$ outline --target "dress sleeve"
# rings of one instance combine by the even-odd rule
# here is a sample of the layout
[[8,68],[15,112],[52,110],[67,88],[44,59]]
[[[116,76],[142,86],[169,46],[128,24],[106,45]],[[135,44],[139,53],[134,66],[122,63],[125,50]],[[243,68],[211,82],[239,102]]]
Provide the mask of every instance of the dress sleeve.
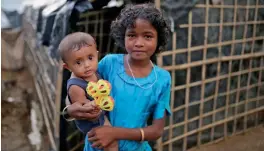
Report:
[[103,79],[108,80],[108,77],[112,67],[111,68],[113,55],[107,55],[102,59],[101,60],[98,65],[98,72]]
[[165,110],[167,115],[171,115],[170,104],[170,98],[171,82],[171,78],[169,74],[169,72],[167,77],[166,75],[166,80],[165,85],[162,90],[154,111],[153,118],[155,119],[159,119],[164,117],[164,111],[165,113]]

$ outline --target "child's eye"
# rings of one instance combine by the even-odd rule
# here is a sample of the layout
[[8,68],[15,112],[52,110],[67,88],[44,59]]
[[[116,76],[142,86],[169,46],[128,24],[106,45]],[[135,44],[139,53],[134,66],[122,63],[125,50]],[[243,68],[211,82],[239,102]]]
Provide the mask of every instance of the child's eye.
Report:
[[89,56],[88,58],[89,60],[93,60],[93,56]]
[[76,64],[80,65],[81,63],[82,62],[78,60],[77,62],[76,60]]

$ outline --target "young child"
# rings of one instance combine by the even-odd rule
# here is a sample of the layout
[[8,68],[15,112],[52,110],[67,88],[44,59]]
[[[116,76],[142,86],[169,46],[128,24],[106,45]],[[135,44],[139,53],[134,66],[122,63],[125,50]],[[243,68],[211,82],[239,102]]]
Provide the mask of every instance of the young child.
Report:
[[[112,85],[112,90],[111,95],[115,100],[115,106],[112,112],[109,113],[110,121],[113,127],[104,126],[93,129],[88,133],[88,140],[86,139],[87,144],[90,143],[95,147],[102,148],[106,147],[115,140],[119,140],[119,151],[150,151],[152,150],[147,141],[155,140],[162,136],[165,120],[165,116],[171,114],[170,109],[170,98],[171,78],[169,72],[153,64],[151,58],[164,49],[167,43],[170,32],[170,28],[159,10],[152,4],[142,4],[138,5],[130,5],[124,8],[116,20],[112,22],[111,29],[111,33],[117,45],[126,50],[127,54],[113,54],[105,56],[99,63],[98,71],[103,78],[109,81]],[[153,118],[152,125],[147,126],[147,121],[150,116]],[[89,146],[84,146],[86,151],[90,150]],[[68,114],[74,115],[72,112]]]
[[[62,59],[64,63],[63,64],[64,68],[65,68],[72,72],[71,78],[67,81],[67,86],[68,98],[70,103],[74,103],[80,101],[86,100],[87,102],[84,107],[93,109],[91,113],[94,115],[102,111],[95,105],[94,101],[89,101],[94,99],[86,93],[86,89],[88,82],[97,82],[102,77],[97,73],[98,59],[98,52],[96,47],[96,43],[93,37],[86,33],[77,32],[72,34],[67,35],[61,42],[59,46],[59,51]],[[82,131],[85,135],[90,130],[95,127],[106,125],[111,126],[106,116],[105,117],[103,113],[98,115],[100,116],[96,119],[84,120],[85,119],[79,120],[75,120],[76,125],[80,131]],[[117,146],[112,145],[106,150],[114,151],[118,151]]]

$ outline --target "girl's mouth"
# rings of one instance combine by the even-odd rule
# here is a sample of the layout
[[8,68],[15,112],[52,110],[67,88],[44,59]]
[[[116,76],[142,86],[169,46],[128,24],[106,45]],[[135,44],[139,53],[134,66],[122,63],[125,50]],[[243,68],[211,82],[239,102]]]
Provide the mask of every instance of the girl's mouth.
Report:
[[140,54],[145,53],[147,52],[143,51],[132,51],[132,53]]

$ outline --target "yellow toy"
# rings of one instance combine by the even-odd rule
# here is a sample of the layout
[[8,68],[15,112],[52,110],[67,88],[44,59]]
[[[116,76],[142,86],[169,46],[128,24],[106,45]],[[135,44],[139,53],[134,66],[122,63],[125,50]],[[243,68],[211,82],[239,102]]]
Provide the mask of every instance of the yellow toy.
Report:
[[113,110],[114,104],[114,99],[110,96],[109,96],[111,89],[111,85],[108,81],[104,80],[100,80],[96,83],[97,82],[89,82],[87,86],[86,91],[89,95],[93,97],[95,101],[95,104],[99,106],[102,110],[110,111]]

